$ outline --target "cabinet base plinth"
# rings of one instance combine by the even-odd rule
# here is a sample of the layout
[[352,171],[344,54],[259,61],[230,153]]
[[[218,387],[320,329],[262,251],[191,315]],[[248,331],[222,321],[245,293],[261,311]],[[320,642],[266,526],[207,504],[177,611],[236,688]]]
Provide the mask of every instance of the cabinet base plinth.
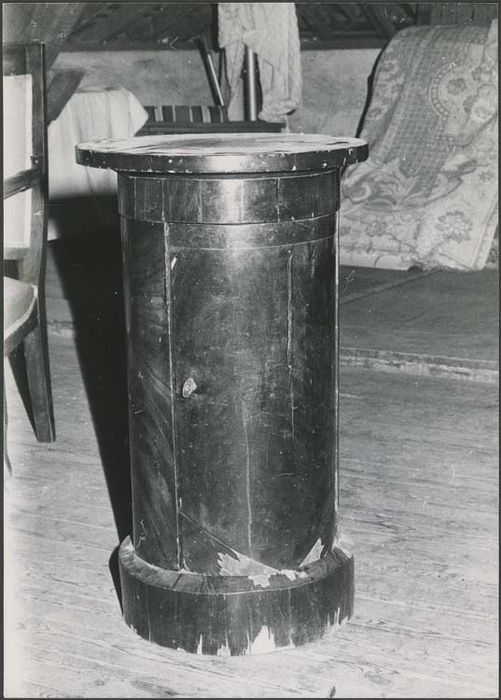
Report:
[[130,538],[126,538],[120,547],[119,558],[124,621],[142,637],[157,644],[199,654],[227,656],[262,653],[296,646],[319,639],[326,632],[349,618],[353,609],[354,585],[354,561],[352,556],[343,549],[335,547],[329,554],[298,571],[283,571],[265,578],[238,576],[212,576],[182,571],[167,570],[147,563],[136,554]]

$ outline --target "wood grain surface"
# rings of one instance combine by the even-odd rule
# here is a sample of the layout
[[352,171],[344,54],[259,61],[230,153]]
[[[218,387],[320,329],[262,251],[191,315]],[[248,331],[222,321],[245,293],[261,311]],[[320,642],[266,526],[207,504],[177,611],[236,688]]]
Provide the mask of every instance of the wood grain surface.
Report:
[[176,379],[175,394],[180,397],[183,383],[191,377],[198,387],[189,398],[176,401],[177,442],[183,497],[183,512],[207,531],[240,552],[276,568],[297,568],[320,537],[327,550],[332,543],[335,529],[334,512],[335,469],[334,456],[336,409],[334,349],[335,317],[335,289],[333,237],[312,243],[236,251],[171,249],[169,259],[177,261],[172,272],[174,362]]
[[176,463],[176,454],[173,407],[173,374],[171,358],[171,339],[165,277],[165,252],[164,236],[150,236],[132,235],[135,231],[128,219],[122,221],[122,238],[125,310],[126,314],[130,444],[132,479],[133,539],[137,552],[150,563],[169,568],[180,568],[182,564],[179,528],[179,475]]
[[368,153],[367,143],[361,139],[338,137],[320,134],[303,134],[244,133],[236,135],[230,134],[165,135],[144,136],[115,140],[103,140],[92,143],[81,143],[76,148],[76,161],[83,165],[102,168],[110,168],[120,171],[151,173],[251,173],[317,171],[339,169],[346,165],[367,159]]
[[119,210],[121,214],[138,221],[200,224],[237,224],[305,220],[320,217],[336,211],[339,205],[339,173],[335,170],[328,172],[316,172],[305,174],[244,177],[216,177],[143,176],[119,174]]

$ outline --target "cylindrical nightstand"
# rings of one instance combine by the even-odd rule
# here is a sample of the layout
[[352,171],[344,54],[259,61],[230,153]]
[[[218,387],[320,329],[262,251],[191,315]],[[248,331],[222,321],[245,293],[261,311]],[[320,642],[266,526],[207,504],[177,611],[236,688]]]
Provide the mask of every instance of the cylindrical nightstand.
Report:
[[140,635],[159,644],[205,654],[245,654],[298,645],[319,638],[325,630],[350,616],[353,603],[353,558],[337,541],[338,479],[338,349],[336,216],[341,168],[367,157],[367,144],[361,140],[299,134],[153,135],[77,146],[77,161],[82,164],[118,171],[126,308],[133,518],[133,535],[122,543],[119,553],[124,619]]

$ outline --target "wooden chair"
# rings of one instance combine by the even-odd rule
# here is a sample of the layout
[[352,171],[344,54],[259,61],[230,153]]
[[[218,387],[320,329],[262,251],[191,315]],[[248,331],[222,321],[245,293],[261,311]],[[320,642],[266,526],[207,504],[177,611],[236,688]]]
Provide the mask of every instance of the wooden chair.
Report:
[[49,363],[44,290],[47,237],[48,176],[47,167],[47,134],[44,47],[41,43],[3,44],[4,190],[4,356],[11,359],[12,368],[38,441],[49,442],[55,440],[55,432]]

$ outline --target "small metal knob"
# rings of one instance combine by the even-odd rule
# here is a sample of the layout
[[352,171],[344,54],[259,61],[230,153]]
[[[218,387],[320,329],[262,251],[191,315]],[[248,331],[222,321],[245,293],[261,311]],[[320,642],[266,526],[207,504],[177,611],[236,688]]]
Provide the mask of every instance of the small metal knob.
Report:
[[183,398],[187,398],[197,389],[197,385],[193,378],[189,377],[184,383],[182,389],[182,394]]

